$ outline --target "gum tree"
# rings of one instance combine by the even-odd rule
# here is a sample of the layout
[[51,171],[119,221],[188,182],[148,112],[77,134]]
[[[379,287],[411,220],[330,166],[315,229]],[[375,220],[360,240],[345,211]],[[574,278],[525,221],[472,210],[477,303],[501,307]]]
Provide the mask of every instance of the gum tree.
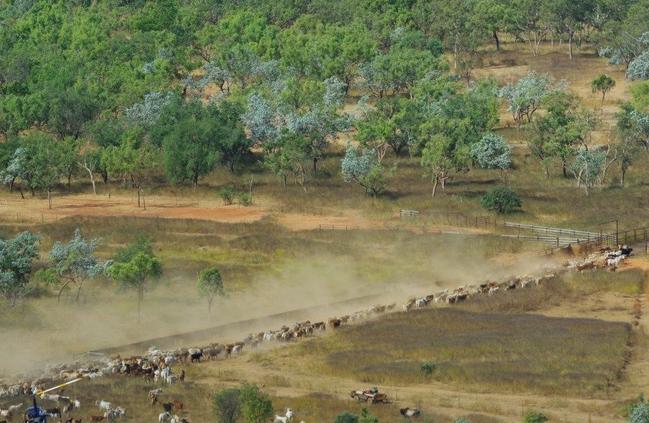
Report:
[[19,234],[12,239],[0,239],[0,293],[6,300],[10,307],[15,307],[18,300],[28,293],[29,289],[28,287],[29,277],[33,268],[33,262],[38,257],[39,251],[39,237],[27,231]]
[[206,298],[208,305],[208,312],[211,312],[212,304],[215,297],[225,295],[223,280],[219,269],[215,266],[204,269],[198,276],[197,288],[200,296]]

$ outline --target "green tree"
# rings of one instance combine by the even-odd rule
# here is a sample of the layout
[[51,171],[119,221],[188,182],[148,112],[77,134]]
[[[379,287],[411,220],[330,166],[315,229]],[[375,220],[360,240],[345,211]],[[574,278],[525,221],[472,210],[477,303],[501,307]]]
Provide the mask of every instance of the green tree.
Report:
[[240,389],[229,388],[231,389],[224,389],[214,394],[212,401],[214,413],[217,419],[218,423],[236,423],[241,414],[240,395]]
[[585,144],[591,132],[596,127],[597,121],[592,114],[580,108],[576,97],[563,93],[557,93],[548,100],[548,109],[547,114],[535,120],[530,130],[530,136],[528,140],[528,144],[533,155],[537,157],[545,166],[546,176],[550,177],[548,165],[551,158],[557,158],[561,161],[563,177],[568,177],[567,169],[569,160],[573,157],[577,148],[581,145]]
[[615,80],[609,76],[605,74],[601,74],[594,79],[591,83],[591,86],[593,93],[600,92],[602,96],[601,103],[603,107],[606,95],[616,84]]
[[260,390],[258,386],[250,384],[245,384],[241,387],[239,396],[241,407],[241,413],[244,419],[249,423],[262,423],[267,421],[273,417],[273,406],[270,397],[265,393]]
[[35,132],[22,137],[21,142],[22,151],[24,159],[22,164],[23,168],[20,172],[21,177],[25,180],[32,191],[37,190],[42,190],[47,193],[48,203],[48,208],[52,209],[52,190],[59,181],[64,171],[65,151],[50,135],[40,132]]
[[521,207],[522,207],[522,203],[518,195],[508,187],[496,187],[485,194],[481,199],[480,203],[483,208],[494,211],[499,214],[507,214],[512,213]]
[[213,266],[205,269],[199,273],[197,287],[199,294],[207,299],[208,305],[208,312],[211,312],[211,309],[213,301],[216,296],[221,296],[225,295],[224,285],[220,271],[217,267]]
[[147,143],[140,143],[131,138],[127,134],[127,138],[118,146],[111,146],[104,149],[101,158],[101,164],[109,174],[121,177],[124,184],[131,183],[137,191],[137,204],[140,208],[144,186],[158,168],[159,151],[153,146]]
[[0,293],[7,301],[10,307],[14,307],[19,299],[29,292],[28,284],[34,261],[38,256],[39,252],[39,237],[29,232],[25,231],[17,235],[12,239],[0,239]]
[[126,290],[134,289],[137,293],[137,302],[138,322],[141,317],[141,305],[148,282],[159,277],[162,272],[161,263],[155,255],[150,241],[144,238],[141,238],[136,241],[126,246],[121,248],[117,251],[112,264],[106,268],[106,272],[110,277],[117,281],[121,289]]

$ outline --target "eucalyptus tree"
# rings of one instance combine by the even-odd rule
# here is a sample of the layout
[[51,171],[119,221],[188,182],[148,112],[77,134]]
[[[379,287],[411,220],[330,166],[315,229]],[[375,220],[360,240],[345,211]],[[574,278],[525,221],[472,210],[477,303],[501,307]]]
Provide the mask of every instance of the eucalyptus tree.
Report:
[[473,160],[480,168],[487,169],[492,169],[505,170],[510,168],[512,164],[511,157],[512,150],[510,145],[506,142],[502,136],[492,133],[488,133],[483,136],[481,140],[471,146],[471,156]]
[[571,166],[571,171],[577,182],[577,187],[582,187],[587,195],[589,195],[591,189],[602,182],[602,178],[606,162],[606,156],[604,152],[582,147],[576,153],[574,161]]
[[33,269],[34,260],[39,256],[39,237],[27,231],[17,234],[13,239],[0,239],[0,293],[8,303],[10,307],[14,307],[19,299],[25,296],[29,291],[29,277]]
[[532,71],[515,83],[511,83],[506,85],[500,90],[499,94],[507,103],[508,109],[519,128],[525,121],[531,122],[535,113],[542,105],[547,98],[554,93],[563,89],[563,85],[559,84],[555,85],[550,75],[546,74],[539,74]]
[[616,84],[615,80],[609,76],[605,74],[601,74],[595,78],[591,83],[591,88],[594,93],[599,92],[602,96],[601,103],[603,107],[605,99],[606,94],[614,88]]
[[342,174],[346,182],[354,182],[364,188],[366,193],[371,196],[376,196],[382,193],[385,189],[387,172],[384,166],[379,162],[376,151],[368,148],[361,148],[348,144],[345,155],[341,163],[341,168]]
[[216,296],[221,296],[225,295],[223,279],[217,266],[213,266],[205,269],[200,272],[198,277],[197,288],[200,296],[205,298],[207,300],[208,308],[208,312],[211,312],[213,301]]
[[105,263],[100,262],[95,254],[100,241],[99,239],[88,239],[83,237],[79,228],[77,228],[74,233],[73,237],[67,243],[55,242],[49,254],[50,260],[58,278],[57,282],[58,288],[57,300],[59,303],[63,292],[71,287],[76,288],[75,297],[75,301],[79,302],[82,289],[84,284],[87,280],[92,279],[104,273]]
[[145,238],[141,238],[124,247],[119,248],[111,263],[106,268],[106,273],[119,284],[119,288],[123,290],[135,290],[137,293],[137,304],[138,322],[141,318],[141,306],[144,299],[144,295],[151,282],[157,279],[162,273],[162,268],[159,259],[155,256],[151,242]]

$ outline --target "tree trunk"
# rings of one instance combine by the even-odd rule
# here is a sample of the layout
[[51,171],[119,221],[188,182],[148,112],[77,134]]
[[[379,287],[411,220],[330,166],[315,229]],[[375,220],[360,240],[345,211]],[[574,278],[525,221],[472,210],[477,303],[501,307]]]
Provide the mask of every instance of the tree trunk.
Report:
[[67,184],[67,191],[70,192],[71,190],[71,181],[72,173],[70,172],[68,173]]
[[47,191],[48,205],[48,209],[52,210],[52,205],[51,190],[49,187]]
[[80,293],[82,289],[83,284],[83,280],[80,280],[78,283],[77,290],[75,298],[75,302],[78,304],[80,300]]
[[568,177],[567,172],[567,165],[565,160],[562,160],[562,171],[564,178],[566,178]]
[[211,313],[213,298],[214,297],[208,297],[208,313]]
[[569,56],[570,60],[573,60],[573,39],[574,35],[572,31],[570,31],[569,34],[568,45],[569,43]]
[[70,282],[71,281],[68,281],[64,283],[59,290],[57,296],[57,304],[60,304],[60,299],[64,290],[69,286]]
[[500,42],[497,31],[495,29],[493,32],[493,38],[494,38],[497,50],[498,51],[500,51]]
[[435,196],[438,183],[438,178],[437,175],[434,179],[433,187],[432,192],[432,198],[436,197]]
[[141,206],[140,189],[141,188],[137,187],[137,207],[140,208]]
[[625,185],[625,178],[626,170],[623,166],[621,169],[621,187],[624,187]]
[[317,174],[317,165],[318,159],[317,157],[313,157],[313,175],[316,176]]
[[143,283],[138,286],[137,299],[137,304],[138,322],[142,321],[141,320],[141,306],[143,301],[144,291],[144,287]]

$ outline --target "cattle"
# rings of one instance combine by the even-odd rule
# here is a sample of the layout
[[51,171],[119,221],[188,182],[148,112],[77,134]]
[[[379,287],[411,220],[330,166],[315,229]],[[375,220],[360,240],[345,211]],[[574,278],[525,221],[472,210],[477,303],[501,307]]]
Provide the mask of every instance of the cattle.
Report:
[[223,346],[219,344],[211,344],[208,347],[203,349],[203,354],[207,359],[212,360],[217,359],[220,354],[223,350]]
[[95,403],[97,407],[101,410],[107,411],[111,409],[112,408],[112,404],[109,402],[102,400],[97,400]]
[[287,408],[287,410],[284,416],[275,415],[274,423],[289,423],[292,421],[294,413],[293,412],[290,408]]
[[422,308],[427,306],[428,304],[428,300],[425,298],[420,298],[415,300],[415,306],[418,308]]
[[11,419],[15,414],[23,405],[22,403],[19,404],[11,405],[6,409],[0,409],[0,417],[7,418]]
[[168,411],[164,411],[166,412],[160,413],[158,419],[159,423],[171,423],[172,418],[173,416]]
[[408,418],[415,417],[419,417],[421,414],[420,410],[412,408],[407,407],[405,408],[401,408],[400,410],[400,414],[405,417]]
[[48,408],[45,410],[48,415],[52,417],[62,418],[61,417],[61,409],[58,407],[54,407],[56,408]]
[[91,415],[90,418],[91,422],[100,422],[106,419],[104,415],[99,416],[97,415]]
[[335,329],[341,326],[342,322],[342,320],[337,318],[333,318],[328,320],[328,327],[332,329]]
[[163,392],[162,389],[158,388],[159,389],[154,389],[149,391],[148,393],[148,397],[151,402],[151,404],[152,406],[156,404],[158,401],[158,396]]
[[190,352],[190,360],[192,363],[199,362],[200,362],[203,356],[203,352],[200,350],[195,350],[194,352]]
[[185,381],[185,376],[186,374],[184,369],[181,369],[180,375],[179,376],[179,380],[181,383]]

